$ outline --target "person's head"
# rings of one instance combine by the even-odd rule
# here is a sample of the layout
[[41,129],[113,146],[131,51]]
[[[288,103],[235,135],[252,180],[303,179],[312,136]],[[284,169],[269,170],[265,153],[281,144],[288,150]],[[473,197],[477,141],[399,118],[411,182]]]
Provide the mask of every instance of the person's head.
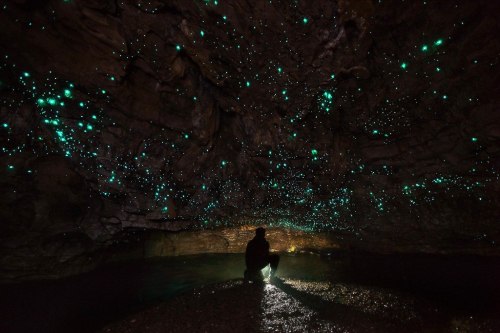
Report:
[[266,230],[262,227],[260,227],[256,229],[256,237],[259,238],[265,238],[265,236]]

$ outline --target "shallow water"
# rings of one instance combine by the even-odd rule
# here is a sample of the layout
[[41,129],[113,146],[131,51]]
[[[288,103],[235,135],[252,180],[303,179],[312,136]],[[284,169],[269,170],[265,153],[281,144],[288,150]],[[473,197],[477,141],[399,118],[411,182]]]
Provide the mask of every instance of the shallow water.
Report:
[[[360,318],[367,318],[367,325],[371,325],[370,318],[382,323],[405,322],[418,323],[419,327],[433,327],[465,332],[484,331],[496,331],[500,326],[497,317],[500,312],[500,259],[466,256],[457,257],[420,255],[387,256],[363,254],[335,254],[322,256],[307,254],[293,255],[282,255],[278,276],[283,280],[278,284],[267,287],[265,297],[282,298],[285,302],[262,302],[263,324],[271,330],[280,330],[273,326],[273,319],[290,308],[280,308],[281,304],[294,304],[299,299],[303,306],[296,316],[289,319],[302,322],[311,317],[309,310],[328,314],[334,310],[336,319],[345,311],[361,313]],[[204,255],[164,258],[114,265],[74,277],[52,281],[42,281],[0,286],[0,310],[4,319],[0,324],[0,332],[92,332],[114,321],[163,301],[168,301],[177,295],[208,284],[240,279],[244,268],[244,259],[242,254],[226,254],[222,255]],[[325,327],[333,324],[325,322]]]

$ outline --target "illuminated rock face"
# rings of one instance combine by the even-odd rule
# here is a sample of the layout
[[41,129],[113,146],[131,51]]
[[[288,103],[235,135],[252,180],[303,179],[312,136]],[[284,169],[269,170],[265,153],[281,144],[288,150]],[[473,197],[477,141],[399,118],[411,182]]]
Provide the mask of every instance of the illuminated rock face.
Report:
[[498,253],[500,130],[498,57],[500,46],[496,39],[498,3],[491,1],[451,1],[403,3],[396,1],[309,1],[297,2],[184,0],[172,1],[18,1],[10,2],[0,9],[1,162],[1,235],[4,251],[16,254],[8,260],[38,256],[74,258],[116,243],[130,242],[129,228],[175,230],[262,224],[305,231],[327,232],[345,242],[375,250],[407,247],[428,252],[470,249],[482,253]]
[[[240,228],[235,228],[212,230],[207,230],[192,232],[170,233],[160,233],[156,232],[149,235],[144,239],[144,257],[153,257],[177,255],[184,255],[206,253],[244,253],[248,242],[254,237],[255,231],[253,227],[249,226],[244,226]],[[270,244],[272,252],[284,252],[293,253],[301,251],[319,251],[317,250],[330,251],[338,249],[342,246],[326,233],[306,233],[301,231],[278,229],[268,229],[266,237]]]

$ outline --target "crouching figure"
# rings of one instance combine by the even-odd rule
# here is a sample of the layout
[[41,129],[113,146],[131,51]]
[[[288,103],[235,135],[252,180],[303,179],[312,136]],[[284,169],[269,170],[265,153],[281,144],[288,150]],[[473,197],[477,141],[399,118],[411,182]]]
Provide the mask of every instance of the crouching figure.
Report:
[[269,250],[270,246],[268,241],[265,238],[266,229],[260,227],[256,229],[256,234],[254,238],[248,242],[245,255],[246,269],[244,273],[244,277],[245,281],[255,281],[253,282],[263,281],[263,277],[261,270],[269,264],[271,269],[270,274],[270,279],[274,278],[280,259],[279,255],[273,254],[269,254]]

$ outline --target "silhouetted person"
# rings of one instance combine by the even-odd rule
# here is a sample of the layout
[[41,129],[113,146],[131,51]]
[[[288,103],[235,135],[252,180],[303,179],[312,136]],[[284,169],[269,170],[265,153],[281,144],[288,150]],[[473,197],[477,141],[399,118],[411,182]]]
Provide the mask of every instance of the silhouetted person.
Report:
[[271,279],[275,275],[279,262],[279,256],[275,254],[269,254],[269,244],[265,237],[265,229],[261,227],[257,228],[255,237],[247,244],[245,256],[246,266],[246,270],[244,274],[245,280],[260,281],[264,280],[261,271],[261,270],[269,264],[271,268]]

